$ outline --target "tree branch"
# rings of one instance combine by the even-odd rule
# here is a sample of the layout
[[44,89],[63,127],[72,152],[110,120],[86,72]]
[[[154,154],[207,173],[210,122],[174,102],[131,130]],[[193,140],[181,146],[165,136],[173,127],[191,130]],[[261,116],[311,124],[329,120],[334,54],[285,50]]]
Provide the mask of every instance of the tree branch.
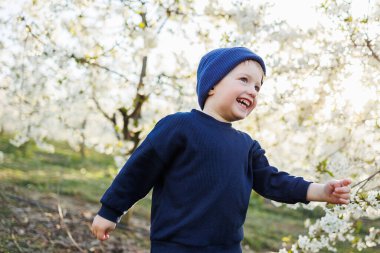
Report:
[[350,35],[350,39],[354,47],[367,47],[371,53],[371,55],[376,61],[380,63],[380,55],[376,53],[373,47],[372,42],[368,37],[368,34],[366,34],[366,39],[364,41],[366,42],[363,44],[359,44],[355,41],[354,34],[355,33],[351,33]]
[[143,95],[139,93],[144,87],[144,83],[143,80],[146,75],[147,60],[147,56],[144,56],[143,59],[142,69],[141,70],[139,84],[137,85],[136,92],[136,96],[133,102],[134,107],[134,111],[128,116],[136,120],[141,117],[141,110],[143,103],[147,100],[148,96],[147,95]]
[[82,249],[74,239],[69,229],[64,220],[62,209],[60,204],[58,200],[58,202],[57,207],[61,225],[65,230],[69,238],[75,247],[81,252],[85,252],[86,251]]
[[[376,171],[375,173],[371,175],[367,178],[355,184],[351,187],[352,189],[358,186],[364,182],[366,183],[364,185],[378,174],[380,173],[380,169],[379,171]],[[359,188],[359,191],[362,187],[363,188],[363,186]]]
[[[376,175],[380,173],[380,170],[371,175],[367,178],[353,185],[351,188],[352,189],[360,185],[361,183],[362,185],[357,189],[354,195],[355,196],[357,195],[359,191],[365,187],[369,181],[373,179]],[[365,184],[362,184],[363,182]]]
[[367,48],[369,49],[372,54],[372,55],[376,61],[377,60],[380,64],[380,57],[374,50],[371,44],[371,40],[368,39],[368,36],[366,40],[365,40]]
[[105,66],[99,64],[99,63],[92,61],[91,62],[91,58],[88,59],[84,57],[80,57],[76,56],[73,54],[69,55],[68,56],[68,57],[74,59],[77,63],[82,64],[86,64],[100,68],[105,70],[118,76],[122,78],[126,81],[128,81],[128,78],[123,74],[109,68]]
[[134,99],[133,104],[134,109],[129,115],[124,107],[118,110],[122,113],[124,122],[123,133],[125,140],[131,140],[134,144],[131,150],[127,151],[130,155],[137,147],[140,141],[140,137],[141,131],[139,130],[132,132],[129,128],[129,120],[132,119],[135,126],[138,126],[138,121],[141,117],[141,113],[143,104],[147,101],[148,95],[139,94],[144,87],[144,77],[146,76],[147,62],[147,56],[144,56],[140,75],[139,82],[136,88],[136,95]]
[[110,121],[114,127],[114,131],[118,140],[120,140],[121,139],[120,135],[117,130],[117,126],[116,117],[115,113],[114,113],[111,118],[101,107],[95,96],[94,92],[92,92],[92,99],[94,102],[96,107],[106,119]]

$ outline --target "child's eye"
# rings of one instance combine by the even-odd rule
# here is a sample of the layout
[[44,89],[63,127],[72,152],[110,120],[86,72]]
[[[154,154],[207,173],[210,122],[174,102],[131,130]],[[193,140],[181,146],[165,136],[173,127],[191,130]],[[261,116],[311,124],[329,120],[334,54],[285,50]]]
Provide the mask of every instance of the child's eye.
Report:
[[245,83],[248,83],[248,79],[245,77],[241,77],[240,80]]

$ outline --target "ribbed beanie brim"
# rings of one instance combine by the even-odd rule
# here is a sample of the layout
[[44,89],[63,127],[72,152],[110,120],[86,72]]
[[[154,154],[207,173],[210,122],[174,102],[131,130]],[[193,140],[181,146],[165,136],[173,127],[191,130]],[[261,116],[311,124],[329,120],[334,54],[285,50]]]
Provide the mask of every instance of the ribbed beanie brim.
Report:
[[258,62],[263,70],[265,76],[266,70],[264,62],[262,58],[248,49],[244,47],[235,47],[231,48],[221,48],[213,50],[204,55],[201,60],[198,67],[197,74],[197,87],[196,89],[198,97],[198,102],[202,110],[207,99],[209,90],[211,89],[221,80],[236,66],[242,62],[248,60],[252,60]]

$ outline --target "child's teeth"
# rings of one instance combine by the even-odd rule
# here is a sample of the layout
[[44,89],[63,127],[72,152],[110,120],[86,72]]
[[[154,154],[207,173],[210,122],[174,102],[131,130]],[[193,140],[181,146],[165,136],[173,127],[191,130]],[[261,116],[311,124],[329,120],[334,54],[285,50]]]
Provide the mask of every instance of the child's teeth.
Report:
[[237,101],[243,105],[247,107],[249,106],[247,102],[246,101],[242,99],[238,99]]

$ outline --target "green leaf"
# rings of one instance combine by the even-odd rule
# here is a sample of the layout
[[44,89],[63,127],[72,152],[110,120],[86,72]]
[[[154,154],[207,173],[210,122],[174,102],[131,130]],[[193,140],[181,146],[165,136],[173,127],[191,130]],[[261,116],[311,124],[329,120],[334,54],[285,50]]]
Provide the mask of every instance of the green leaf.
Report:
[[316,167],[316,171],[321,174],[327,174],[331,176],[332,177],[334,177],[334,175],[331,171],[327,169],[327,165],[328,161],[327,159],[322,160],[324,161],[319,162],[319,163]]
[[344,19],[345,22],[349,22],[349,23],[353,21],[353,20],[352,16],[350,16]]
[[357,220],[354,226],[356,234],[357,233],[358,233],[362,230],[363,224],[364,223],[360,220]]

